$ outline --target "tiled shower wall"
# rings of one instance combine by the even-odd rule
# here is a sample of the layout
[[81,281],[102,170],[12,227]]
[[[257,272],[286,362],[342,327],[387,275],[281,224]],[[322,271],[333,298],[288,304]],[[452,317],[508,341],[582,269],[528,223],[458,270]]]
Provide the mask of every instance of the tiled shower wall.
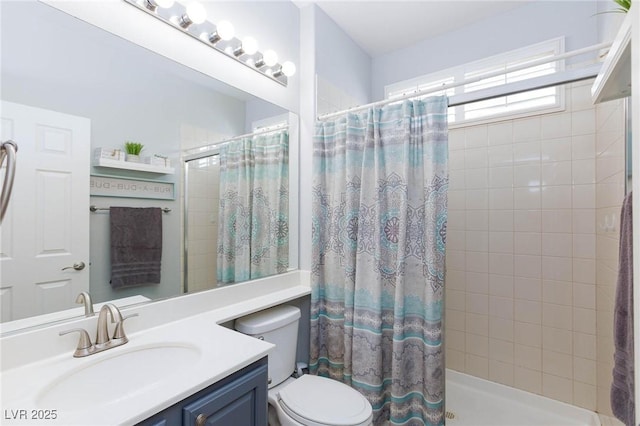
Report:
[[596,110],[596,240],[596,295],[597,317],[597,411],[611,416],[610,399],[610,391],[613,363],[613,313],[618,264],[619,223],[621,204],[625,194],[624,187],[625,174],[624,167],[625,150],[624,146],[624,109],[622,101],[615,101],[597,105]]
[[217,155],[189,162],[187,167],[189,171],[187,187],[188,191],[187,199],[188,229],[188,292],[205,290],[217,287],[217,232],[219,197],[219,163]]
[[599,255],[612,257],[611,247],[598,246],[596,228],[597,159],[596,128],[596,108],[592,105],[589,90],[591,81],[566,87],[566,111],[488,124],[449,129],[450,179],[447,255],[446,330],[447,367],[477,376],[594,410],[597,406],[597,342],[596,263],[597,248],[606,252]]
[[[187,235],[188,246],[187,273],[188,277],[187,290],[191,292],[215,288],[217,284],[216,268],[217,264],[217,230],[219,195],[219,165],[217,156],[187,162],[183,167],[188,167],[188,187],[181,190],[182,197],[187,194],[188,209],[183,212],[187,217],[188,226],[184,229]],[[184,123],[181,128],[181,150],[193,152],[208,144],[225,139],[226,135]]]

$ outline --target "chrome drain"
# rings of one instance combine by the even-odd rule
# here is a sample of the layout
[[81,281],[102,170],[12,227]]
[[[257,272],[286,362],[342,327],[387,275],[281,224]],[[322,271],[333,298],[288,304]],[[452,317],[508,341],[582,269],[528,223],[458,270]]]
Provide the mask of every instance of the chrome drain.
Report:
[[451,411],[446,411],[445,414],[445,418],[451,420],[455,419],[455,413]]

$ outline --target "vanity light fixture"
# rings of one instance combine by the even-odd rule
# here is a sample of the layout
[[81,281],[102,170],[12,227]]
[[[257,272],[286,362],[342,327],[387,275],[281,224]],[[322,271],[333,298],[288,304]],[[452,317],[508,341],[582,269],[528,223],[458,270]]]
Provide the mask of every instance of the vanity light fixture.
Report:
[[246,37],[241,40],[236,37],[233,25],[229,22],[224,20],[215,24],[207,20],[207,12],[203,5],[193,0],[185,6],[173,0],[123,0],[127,3],[196,39],[217,51],[232,58],[265,76],[285,86],[288,84],[288,78],[295,74],[296,68],[292,62],[286,61],[281,64],[278,63],[278,56],[275,51],[269,49],[262,53],[258,51],[258,41],[252,37]]
[[202,4],[195,2],[190,2],[186,8],[186,12],[182,14],[178,20],[178,24],[185,30],[193,24],[199,24],[203,23],[206,19],[207,14],[206,10]]
[[274,77],[279,77],[283,75],[288,77],[294,75],[296,71],[295,63],[294,65],[291,61],[285,61],[280,68],[281,69],[276,70],[273,74]]
[[256,40],[252,37],[245,37],[240,45],[233,52],[234,56],[238,57],[244,54],[249,55],[254,55],[258,50],[258,45]]
[[276,52],[272,50],[269,49],[264,52],[262,58],[261,58],[255,62],[254,66],[258,68],[265,66],[272,67],[277,64],[278,60],[278,57]]
[[155,12],[158,7],[165,8],[169,8],[173,6],[174,2],[174,0],[145,0],[144,2],[144,6],[148,9],[153,12]]
[[220,21],[217,26],[216,31],[209,33],[202,33],[202,38],[203,38],[212,44],[215,44],[222,40],[227,41],[232,39],[235,35],[235,30],[233,26],[230,22],[226,21]]

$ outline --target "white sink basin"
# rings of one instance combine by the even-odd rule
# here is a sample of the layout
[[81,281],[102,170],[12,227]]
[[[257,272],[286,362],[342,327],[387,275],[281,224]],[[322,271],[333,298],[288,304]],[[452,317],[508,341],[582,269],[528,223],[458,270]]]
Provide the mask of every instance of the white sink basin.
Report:
[[[0,372],[0,403],[3,413],[2,425],[34,425],[34,419],[23,417],[25,411],[51,416],[41,423],[50,426],[107,426],[136,424],[175,404],[267,355],[274,345],[218,325],[217,321],[228,321],[227,314],[214,310],[158,324],[175,313],[159,303],[136,323],[132,318],[128,344],[81,358],[73,358],[76,341],[73,337],[61,338],[58,332],[71,329],[70,323],[3,338],[0,342],[2,360]],[[96,328],[95,317],[73,323],[76,327],[92,330]]]
[[[198,347],[188,344],[159,344],[134,347],[129,350],[125,347],[112,349],[104,353],[104,357],[96,362],[83,365],[78,369],[56,379],[42,390],[36,398],[37,405],[45,407],[54,407],[63,411],[86,410],[96,406],[114,403],[145,391],[172,376],[194,365],[202,355]],[[112,351],[112,356],[106,355]]]

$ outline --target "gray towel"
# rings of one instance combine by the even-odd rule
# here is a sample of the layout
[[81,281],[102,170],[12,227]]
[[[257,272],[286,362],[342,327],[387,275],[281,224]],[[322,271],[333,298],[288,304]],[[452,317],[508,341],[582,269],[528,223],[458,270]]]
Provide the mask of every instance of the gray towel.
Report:
[[111,249],[111,286],[116,289],[160,282],[162,243],[162,214],[160,208],[142,208],[110,207]]
[[616,290],[614,316],[614,344],[615,348],[614,357],[613,380],[611,388],[611,405],[613,414],[627,426],[635,425],[634,384],[634,351],[633,328],[633,253],[632,236],[633,232],[632,221],[632,194],[629,193],[623,202],[620,225],[619,260],[617,286]]

